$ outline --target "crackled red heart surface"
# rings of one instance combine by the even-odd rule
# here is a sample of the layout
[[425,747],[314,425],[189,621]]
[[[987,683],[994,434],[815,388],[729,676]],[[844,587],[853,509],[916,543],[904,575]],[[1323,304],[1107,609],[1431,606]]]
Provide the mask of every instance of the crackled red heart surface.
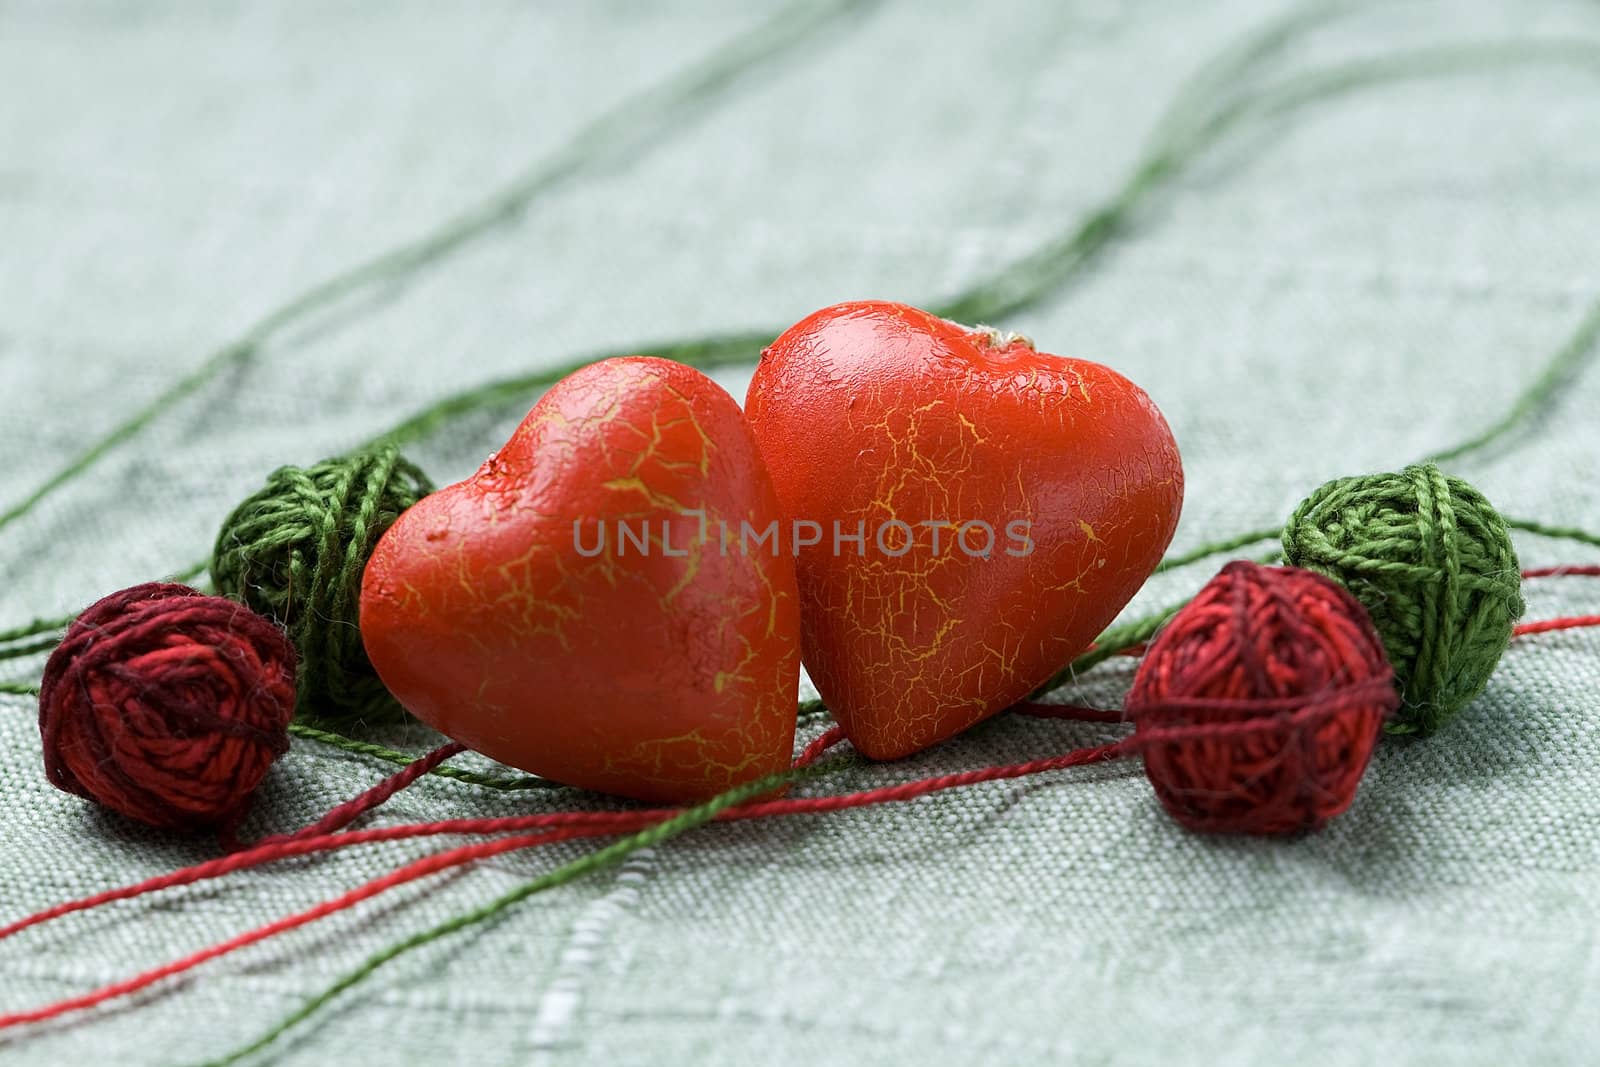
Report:
[[403,705],[425,723],[495,759],[568,784],[661,803],[692,802],[785,768],[791,755],[799,665],[797,593],[789,555],[723,549],[718,529],[763,528],[779,520],[779,505],[767,471],[734,399],[701,373],[669,361],[631,356],[590,365],[558,383],[536,405],[503,448],[469,478],[423,499],[386,531],[364,573],[360,621],[365,647],[381,678]]
[[1150,575],[1176,530],[1184,483],[1179,453],[1166,422],[1144,391],[1105,365],[1038,352],[1024,339],[963,327],[905,305],[860,301],[824,309],[794,325],[765,350],[748,392],[745,408],[796,536],[804,664],[854,746],[873,758],[897,758],[943,740],[1025,697],[1089,645]]

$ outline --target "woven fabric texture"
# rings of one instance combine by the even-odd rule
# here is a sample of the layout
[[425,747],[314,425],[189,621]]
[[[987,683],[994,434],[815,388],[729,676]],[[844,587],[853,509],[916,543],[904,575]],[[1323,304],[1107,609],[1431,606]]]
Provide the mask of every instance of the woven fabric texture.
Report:
[[[834,301],[873,296],[932,304],[1060,231],[1113,191],[1180,83],[1214,52],[1286,8],[1263,2],[898,0],[845,10],[660,122],[593,154],[589,123],[767,19],[777,9],[740,2],[438,5],[352,1],[325,5],[0,3],[0,508],[21,499],[119,420],[304,288],[430,228],[543,160],[554,167],[539,195],[439,261],[294,323],[0,534],[0,627],[71,610],[204,557],[229,511],[281,463],[306,465],[355,445],[447,392],[597,351],[781,324]],[[1321,833],[1289,841],[1202,837],[1176,826],[1132,762],[944,793],[902,806],[699,830],[394,962],[258,1059],[283,1064],[872,1063],[1585,1063],[1600,1043],[1600,632],[1574,631],[1519,640],[1481,696],[1433,738],[1384,740],[1352,808]],[[1397,468],[1492,424],[1600,295],[1600,108],[1595,65],[1512,66],[1397,82],[1263,121],[1205,154],[1048,302],[1004,321],[1053,351],[1105,361],[1148,388],[1173,424],[1189,479],[1176,549],[1285,520],[1302,497],[1330,477]],[[125,1004],[0,1038],[0,1063],[158,1065],[206,1060],[251,1039],[383,945],[489,900],[591,847],[581,843],[481,862],[227,958]],[[437,846],[410,841],[282,864],[61,921],[0,943],[0,1012],[34,1006],[129,975],[340,892]],[[33,701],[0,695],[0,920],[214,855],[215,843],[142,829],[46,784]],[[1557,0],[1422,1],[1354,7],[1287,44],[1261,71],[1265,80],[1406,48],[1529,39],[1600,44],[1600,7]],[[1490,450],[1446,465],[1510,515],[1600,529],[1600,369],[1587,365],[1537,418]],[[907,762],[847,771],[804,789],[843,790],[1063,751],[1119,736],[1113,727],[1004,717]],[[388,773],[385,765],[300,740],[267,777],[245,834],[294,829]],[[532,395],[435,432],[406,451],[440,485],[470,472],[533,403]],[[530,812],[576,801],[426,779],[387,805],[383,821]],[[1600,579],[1530,582],[1529,618],[1600,612]],[[1129,613],[1194,593],[1222,559],[1160,576]],[[1126,693],[1130,664],[1103,665],[1067,695],[1110,708]],[[1519,534],[1523,565],[1600,561],[1600,552]],[[0,664],[0,680],[36,680],[38,657]],[[431,736],[399,729],[380,738],[421,752]],[[713,375],[742,397],[749,364]]]

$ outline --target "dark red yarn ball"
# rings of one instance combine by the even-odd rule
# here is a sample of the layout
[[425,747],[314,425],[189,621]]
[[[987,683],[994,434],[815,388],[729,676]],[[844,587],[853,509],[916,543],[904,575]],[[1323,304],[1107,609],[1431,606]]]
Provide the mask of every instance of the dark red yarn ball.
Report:
[[1383,724],[1399,703],[1391,667],[1365,608],[1339,584],[1308,571],[1239,561],[1227,565],[1167,626],[1146,653],[1126,704],[1144,757],[1147,775],[1167,811],[1185,826],[1199,831],[1280,834],[1315,828],[1349,807]]
[[40,721],[46,772],[53,785],[157,828],[192,829],[228,825],[242,815],[251,795],[274,760],[289,748],[287,730],[295,704],[295,651],[280,627],[243,606],[178,584],[146,583],[108,596],[81,613],[47,663],[40,692]]

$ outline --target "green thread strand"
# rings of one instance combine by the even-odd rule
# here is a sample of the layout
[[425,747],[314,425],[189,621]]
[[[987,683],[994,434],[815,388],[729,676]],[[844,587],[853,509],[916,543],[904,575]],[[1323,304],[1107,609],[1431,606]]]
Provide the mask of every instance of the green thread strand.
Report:
[[[1470,73],[1486,65],[1508,65],[1555,60],[1592,67],[1600,62],[1600,49],[1576,43],[1556,42],[1521,46],[1474,46],[1429,50],[1404,57],[1360,62],[1296,78],[1256,99],[1240,100],[1200,125],[1181,154],[1159,148],[1136,172],[1135,179],[1067,237],[1069,248],[1106,224],[1094,222],[1126,211],[1138,195],[1149,188],[1151,174],[1177,169],[1177,162],[1215,140],[1249,113],[1277,114],[1331,96],[1385,82],[1421,77]],[[1507,434],[1532,411],[1538,410],[1594,349],[1600,326],[1600,306],[1598,302],[1532,385],[1517,398],[1508,414],[1480,435],[1438,454],[1456,458],[1483,448]],[[374,440],[399,442],[419,438],[456,415],[478,410],[558,379],[568,370],[564,366],[480,386],[435,403]],[[772,333],[764,332],[730,337],[693,340],[653,347],[668,357],[709,367],[743,360]],[[1272,532],[1260,531],[1205,545],[1163,562],[1164,570],[1269,538]],[[1287,26],[1303,26],[1318,20],[1290,18],[1235,51],[1239,56],[1258,57],[1271,52]],[[952,304],[995,306],[993,292],[1005,289],[1004,283],[989,281],[975,286]],[[1169,122],[1166,142],[1182,143],[1183,124]],[[1183,113],[1188,100],[1181,97],[1168,114]]]
[[1121,187],[1075,227],[934,309],[935,315],[963,322],[991,322],[1023,310],[1047,296],[1088,266],[1095,256],[1130,228],[1130,217],[1149,193],[1175,176],[1200,153],[1198,148],[1184,150],[1185,139],[1206,125],[1206,101],[1213,96],[1221,97],[1311,26],[1331,19],[1356,5],[1304,6],[1264,25],[1214,56],[1182,83],[1154,127],[1146,147]]
[[1376,6],[1375,0],[1336,1],[1327,3],[1302,5],[1276,18],[1263,22],[1256,30],[1225,46],[1202,64],[1191,74],[1162,118],[1158,120],[1147,143],[1153,145],[1171,142],[1186,128],[1202,125],[1206,117],[1195,103],[1206,98],[1225,99],[1246,83],[1250,72],[1298,41],[1311,29],[1364,8]]
[[[365,964],[301,1008],[253,1044],[228,1055],[217,1064],[233,1063],[269,1044],[344,991],[356,985],[386,963],[412,949],[492,918],[534,893],[564,884],[583,874],[619,860],[636,849],[661,842],[715,817],[713,812],[697,819],[690,813],[619,842],[553,872],[481,908],[402,941],[370,958]],[[1592,349],[1600,323],[1599,304],[1584,321],[1589,335],[1586,344],[1563,352],[1505,418],[1462,444],[1435,454],[1435,459],[1454,459],[1501,439],[1541,406],[1578,367]],[[1068,272],[1085,258],[1080,250],[1102,248],[1125,214],[1125,210],[1092,216],[1066,245],[1079,250],[1061,257]],[[1026,300],[1026,292],[999,285],[989,292],[979,291],[965,303],[958,299],[950,305],[957,309],[1015,308],[1021,292]],[[1515,520],[1507,525],[1541,535],[1564,537],[1600,545],[1600,538],[1579,529]],[[1135,643],[1144,626],[1153,633],[1164,613],[1107,631],[1108,645],[1115,639]],[[1141,192],[1158,180],[1165,167],[1150,167],[1142,183],[1132,187]],[[1254,537],[1219,542],[1226,548],[1212,547],[1210,552],[1229,550],[1266,538]],[[1196,550],[1165,564],[1174,567],[1203,558],[1209,553]],[[425,433],[434,424],[426,411],[420,419],[410,420]],[[1294,94],[1286,91],[1278,99],[1285,109],[1292,103]],[[1126,203],[1114,200],[1113,207],[1126,209]],[[1341,89],[1359,87],[1355,82],[1346,82]],[[1410,72],[1405,77],[1421,76],[1421,72]],[[449,411],[441,406],[433,411]]]
[[0,694],[31,696],[37,697],[40,692],[40,686],[34,683],[16,682],[0,682]]
[[[35,619],[28,623],[0,632],[0,645],[37,636],[54,631],[65,631],[76,619],[79,613],[70,613],[65,615],[49,619]],[[202,560],[164,579],[164,581],[179,583],[189,582],[207,569],[208,563]],[[22,654],[0,651],[0,659]],[[53,640],[59,644],[60,634]]]
[[1110,627],[1097,638],[1094,649],[1079,656],[1031,693],[1032,698],[1041,697],[1074,680],[1078,676],[1117,654],[1152,638],[1160,628],[1190,601],[1185,600],[1134,620]]
[[[1487,64],[1516,64],[1554,59],[1592,67],[1600,63],[1600,50],[1580,44],[1558,42],[1528,46],[1490,46],[1431,50],[1405,58],[1361,62],[1299,78],[1264,95],[1264,99],[1239,101],[1203,125],[1185,151],[1192,153],[1214,140],[1252,110],[1271,115],[1323,98],[1386,81],[1471,72]],[[1434,456],[1456,458],[1485,447],[1511,432],[1524,418],[1538,409],[1579,369],[1600,338],[1600,302],[1596,303],[1532,385],[1517,398],[1509,412],[1484,432]],[[569,371],[566,366],[480,386],[440,401],[373,440],[401,442],[423,436],[453,416],[477,410],[554,381]],[[708,367],[740,361],[770,333],[695,340],[653,347],[665,356]],[[1106,225],[1101,221],[1125,210],[1149,184],[1138,176],[1177,168],[1147,163],[1137,170],[1135,180],[1073,232],[1066,242],[1073,249]],[[1162,562],[1161,570],[1176,567],[1267,539],[1275,532],[1262,530],[1207,544]],[[996,305],[990,293],[1006,289],[1002,282],[981,283],[952,304],[978,310]],[[1276,27],[1239,53],[1260,56],[1283,27]],[[1290,25],[1307,24],[1291,17]],[[1182,102],[1171,111],[1182,111]]]
[[[1048,294],[1120,229],[1120,222],[1152,184],[1152,176],[1135,167],[1134,176],[1099,207],[1058,238],[930,310],[944,317],[977,321],[1000,316],[1003,305],[1017,311]],[[451,418],[510,400],[525,400],[529,390],[548,386],[576,370],[598,360],[643,352],[706,369],[750,362],[752,356],[784,330],[780,327],[742,333],[631,346],[587,355],[549,368],[476,386],[435,403],[367,442],[368,446],[385,441],[407,444],[426,435]],[[1260,61],[1282,46],[1290,29],[1324,19],[1327,12],[1310,10],[1284,20],[1253,36],[1200,79],[1181,91],[1161,124],[1180,129],[1185,103],[1194,104],[1209,80],[1232,81],[1250,64]],[[1052,281],[1019,288],[1017,279],[1048,267]]]
[[208,570],[209,561],[198,561],[166,578],[167,581],[178,583],[190,582]]
[[531,896],[552,889],[619,862],[640,849],[658,845],[715,819],[720,812],[786,785],[833,770],[853,760],[843,759],[816,766],[787,770],[735,788],[682,813],[546,873],[488,903],[397,942],[375,954],[283,1018],[254,1041],[207,1063],[206,1067],[228,1067],[269,1046],[295,1026],[399,956],[470,927],[492,920]]
[[47,632],[65,630],[78,616],[74,613],[51,619],[36,619],[24,624],[0,632],[0,644],[34,637]]
[[60,642],[62,636],[56,635],[0,649],[0,660],[21,658],[53,650]]
[[[403,767],[415,762],[420,756],[406,753],[381,745],[348,737],[333,731],[296,721],[289,726],[290,735],[356,754],[370,757]],[[440,766],[431,771],[433,775],[500,791],[567,790],[574,788],[551,780],[535,776],[508,776],[474,772],[448,766]]]
[[[989,321],[1007,316],[1034,304],[1077,272],[1119,232],[1128,226],[1131,214],[1145,195],[1179,175],[1184,168],[1248,119],[1273,117],[1388,84],[1481,72],[1486,68],[1555,63],[1589,68],[1600,67],[1600,48],[1576,42],[1551,41],[1430,48],[1383,59],[1353,62],[1302,75],[1221,107],[1207,119],[1165,131],[1139,161],[1120,190],[1072,231],[1029,254],[936,310],[942,316],[965,321]],[[1264,46],[1281,27],[1275,27],[1256,50],[1245,49],[1245,55],[1271,51]],[[1312,17],[1287,20],[1291,29],[1319,21]],[[1477,448],[1496,440],[1505,431],[1483,437]],[[1168,114],[1185,110],[1176,105]]]
[[[1170,177],[1240,123],[1256,114],[1275,115],[1388,82],[1469,72],[1473,63],[1497,60],[1507,66],[1579,58],[1600,66],[1600,48],[1557,44],[1546,47],[1469,47],[1422,51],[1401,59],[1353,63],[1303,77],[1267,92],[1265,100],[1236,103],[1173,144],[1159,143],[1105,202],[1055,239],[930,310],[942,316],[980,322],[1032,306],[1059,286],[1089,254],[1104,249],[1108,236],[1121,230],[1130,213],[1160,180]],[[367,442],[411,443],[455,416],[480,410],[502,401],[525,400],[529,391],[552,384],[573,370],[600,359],[643,352],[705,368],[746,362],[784,327],[738,334],[623,347],[596,353],[560,365],[476,386],[430,405]],[[1481,435],[1459,453],[1484,447],[1500,436]],[[1547,396],[1554,388],[1548,374],[1540,376],[1539,397]],[[1538,398],[1521,398],[1516,405],[1521,411],[1538,404]],[[1299,18],[1295,25],[1320,20]]]
[[595,161],[638,141],[660,138],[663,131],[681,128],[693,109],[840,16],[863,5],[856,0],[823,4],[793,4],[754,30],[717,49],[705,60],[629,98],[584,127],[554,158],[533,167],[491,195],[421,237],[391,249],[316,284],[259,319],[238,338],[210,354],[200,364],[0,515],[0,530],[32,511],[38,504],[232,366],[246,362],[286,328],[355,294],[379,286],[393,286],[518,218],[534,199],[575,175]]
[[804,724],[824,718],[830,717],[830,713],[824,701],[819,698],[811,698],[800,702],[797,706],[797,724]]
[[580,368],[605,359],[642,353],[686,364],[704,370],[749,363],[762,347],[770,343],[781,329],[634,345],[590,354],[549,367],[475,386],[429,405],[391,428],[368,439],[363,448],[388,443],[409,444],[425,437],[454,418],[511,402],[526,403],[530,391],[552,385]]
[[1281,527],[1271,527],[1205,543],[1183,553],[1163,559],[1156,569],[1156,574],[1185,566],[1224,552],[1230,552],[1277,537],[1281,531]]
[[1568,540],[1600,548],[1600,534],[1572,526],[1555,525],[1523,519],[1508,518],[1504,521],[1509,528],[1545,537]]
[[[1154,148],[1127,185],[1065,238],[1066,252],[1054,251],[1069,266],[1085,247],[1102,248],[1101,240],[1160,176],[1173,171],[1251,113],[1277,114],[1323,99],[1386,82],[1475,72],[1487,65],[1515,65],[1553,60],[1595,67],[1600,50],[1578,43],[1556,42],[1516,46],[1473,46],[1432,50],[1403,57],[1357,63],[1300,77],[1254,98],[1238,101],[1203,122],[1192,118],[1194,97],[1182,94],[1159,126]],[[1593,350],[1600,331],[1600,306],[1598,302],[1532,385],[1516,400],[1508,414],[1482,433],[1434,456],[1456,458],[1491,445],[1538,409],[1575,373]],[[451,418],[526,394],[528,389],[550,384],[568,371],[567,365],[480,386],[437,402],[373,440],[408,441],[424,436]],[[1207,64],[1194,84],[1236,81],[1241,68],[1279,48],[1292,34],[1321,19],[1312,15],[1294,15],[1232,50],[1233,61]],[[773,333],[766,332],[649,346],[669,357],[708,367],[743,361]],[[978,284],[946,305],[944,310],[989,311],[1017,300],[1017,291],[1006,283],[1003,277]],[[1277,531],[1257,531],[1207,544],[1162,562],[1164,570],[1267,539]],[[1559,535],[1587,541],[1583,531],[1541,526]]]
[[1600,302],[1596,302],[1589,310],[1575,331],[1556,353],[1530,388],[1518,397],[1511,410],[1479,435],[1426,457],[1432,462],[1444,463],[1478,450],[1510,434],[1532,415],[1543,410],[1551,399],[1576,376],[1600,342]]
[[[1128,183],[1069,233],[942,305],[942,313],[992,312],[1007,304],[1015,310],[1042,296],[1048,287],[1033,287],[1020,305],[1013,278],[1044,263],[1059,285],[1063,268],[1070,267],[1087,247],[1104,248],[1101,231],[1114,229],[1161,174],[1174,171],[1254,111],[1272,115],[1385,82],[1474,72],[1474,64],[1510,66],[1553,61],[1590,67],[1600,65],[1600,49],[1572,41],[1524,46],[1473,46],[1428,50],[1385,60],[1354,63],[1301,77],[1266,93],[1264,101],[1239,101],[1203,124],[1180,152],[1169,146],[1182,143],[1182,123],[1165,122],[1171,129],[1147,155]],[[742,362],[780,330],[631,347],[590,356],[555,367],[474,387],[436,402],[366,442],[408,443],[426,435],[453,418],[526,396],[529,390],[546,386],[580,366],[609,356],[648,351],[704,368]],[[1529,389],[1515,401],[1509,413],[1483,433],[1433,456],[1455,459],[1493,444],[1549,399],[1593,352],[1600,335],[1600,301],[1596,301],[1578,328]],[[1321,19],[1292,17],[1234,50],[1238,56],[1258,58],[1271,52],[1286,27],[1303,27]],[[1229,539],[1211,551],[1222,551],[1272,537],[1275,531],[1253,538]],[[1163,565],[1169,568],[1206,557],[1204,547]],[[1167,114],[1186,114],[1192,100],[1182,96]],[[1201,84],[1219,77],[1214,71]]]

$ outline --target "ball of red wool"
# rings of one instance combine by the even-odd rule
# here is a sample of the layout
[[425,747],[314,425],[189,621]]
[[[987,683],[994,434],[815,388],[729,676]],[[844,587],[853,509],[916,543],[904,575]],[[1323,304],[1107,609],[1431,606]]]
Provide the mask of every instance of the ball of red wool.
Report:
[[1148,776],[1166,810],[1183,825],[1199,831],[1280,834],[1315,828],[1349,807],[1385,720],[1399,703],[1384,648],[1363,606],[1341,586],[1309,571],[1231,562],[1171,621],[1146,652],[1127,702]]
[[192,829],[227,825],[242,815],[251,795],[274,760],[289,748],[287,730],[295,704],[295,653],[285,634],[273,623],[238,604],[177,584],[147,583],[108,596],[81,613],[47,663],[40,692],[40,723],[46,772],[52,785],[159,828]]

